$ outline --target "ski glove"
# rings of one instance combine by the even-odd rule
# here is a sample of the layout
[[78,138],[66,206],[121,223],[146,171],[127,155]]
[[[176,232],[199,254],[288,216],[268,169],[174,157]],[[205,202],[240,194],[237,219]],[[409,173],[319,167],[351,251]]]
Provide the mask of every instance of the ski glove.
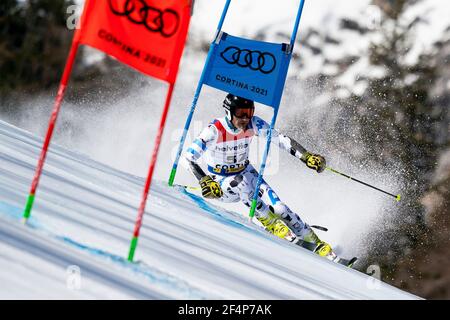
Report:
[[202,192],[203,197],[211,199],[215,199],[220,198],[223,196],[223,192],[218,182],[214,181],[209,175],[207,175],[202,178],[199,181]]
[[320,173],[324,171],[326,167],[326,161],[324,157],[320,155],[316,154],[312,154],[308,152],[306,152],[302,155],[301,159],[306,165],[307,167],[316,171]]

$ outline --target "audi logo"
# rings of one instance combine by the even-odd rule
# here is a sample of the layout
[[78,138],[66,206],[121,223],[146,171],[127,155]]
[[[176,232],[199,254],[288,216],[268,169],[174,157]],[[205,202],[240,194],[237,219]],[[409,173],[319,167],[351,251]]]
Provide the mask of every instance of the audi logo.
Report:
[[109,5],[111,10],[116,16],[127,17],[129,21],[135,24],[142,25],[151,32],[159,33],[164,37],[171,37],[177,32],[180,22],[180,18],[178,14],[175,10],[169,9],[162,10],[148,5],[145,0],[109,0]]
[[235,64],[243,68],[248,68],[255,71],[259,71],[264,74],[269,74],[275,70],[276,66],[276,60],[275,56],[271,53],[267,52],[262,52],[257,50],[241,49],[235,46],[229,46],[221,53],[221,57],[228,63],[233,65]]

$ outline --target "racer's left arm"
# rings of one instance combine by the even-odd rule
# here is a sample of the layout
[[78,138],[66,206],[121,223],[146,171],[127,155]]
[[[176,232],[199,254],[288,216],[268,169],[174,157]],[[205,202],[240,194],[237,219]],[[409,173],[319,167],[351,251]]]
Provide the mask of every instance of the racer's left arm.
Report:
[[[288,136],[281,133],[277,130],[273,128],[271,142],[275,144],[280,148],[288,152],[293,156],[299,159],[306,164],[306,166],[318,172],[319,173],[324,171],[326,167],[326,161],[324,157],[318,154],[314,154],[310,152],[299,143],[295,140]],[[270,128],[269,124],[262,119],[258,117],[254,116],[252,122],[255,127],[255,131],[256,135],[261,136],[266,138],[269,132]]]

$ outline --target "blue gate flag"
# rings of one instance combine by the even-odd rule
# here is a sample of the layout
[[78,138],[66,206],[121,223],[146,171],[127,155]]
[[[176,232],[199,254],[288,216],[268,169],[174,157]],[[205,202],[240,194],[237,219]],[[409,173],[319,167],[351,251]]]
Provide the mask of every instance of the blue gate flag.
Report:
[[205,78],[205,84],[220,90],[270,106],[276,109],[279,107],[291,57],[291,46],[288,44],[271,43],[241,38],[222,32],[218,36],[216,42],[218,42],[213,51],[206,69]]

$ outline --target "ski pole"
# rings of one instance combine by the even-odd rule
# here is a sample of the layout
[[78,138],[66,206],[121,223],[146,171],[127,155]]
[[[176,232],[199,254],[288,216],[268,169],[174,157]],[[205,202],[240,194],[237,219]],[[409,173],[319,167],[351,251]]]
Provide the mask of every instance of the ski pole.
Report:
[[196,191],[200,191],[201,189],[201,187],[197,187],[184,185],[175,184],[172,186],[179,187],[189,190]]
[[316,225],[312,225],[309,227],[326,232],[328,231],[328,228],[321,226]]
[[364,182],[357,179],[349,176],[338,171],[332,168],[328,167],[326,167],[326,169],[332,172],[340,175],[349,179],[357,182],[369,187],[386,194],[395,198],[398,203],[401,199],[401,195],[399,194],[395,195],[386,191],[383,190]]

